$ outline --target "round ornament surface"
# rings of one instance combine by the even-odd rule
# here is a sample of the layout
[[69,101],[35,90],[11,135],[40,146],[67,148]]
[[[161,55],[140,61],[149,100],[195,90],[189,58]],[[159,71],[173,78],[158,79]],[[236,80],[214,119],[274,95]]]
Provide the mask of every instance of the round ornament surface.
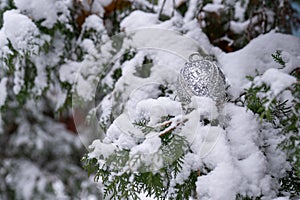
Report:
[[198,53],[194,53],[189,56],[189,61],[185,63],[185,67],[182,68],[178,79],[178,83],[177,92],[181,102],[186,103],[190,102],[192,96],[206,96],[211,98],[219,104],[224,102],[226,94],[225,91],[226,84],[224,75],[215,62],[211,61],[208,57],[204,58]]

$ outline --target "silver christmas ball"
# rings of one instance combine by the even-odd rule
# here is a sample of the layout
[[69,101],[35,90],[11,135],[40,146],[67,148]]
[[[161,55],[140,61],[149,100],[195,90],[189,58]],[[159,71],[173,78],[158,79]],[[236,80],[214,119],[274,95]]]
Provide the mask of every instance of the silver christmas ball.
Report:
[[194,53],[189,56],[189,61],[185,63],[185,67],[182,68],[179,75],[178,82],[177,91],[179,98],[182,103],[189,103],[192,96],[206,96],[212,98],[218,104],[224,103],[226,94],[225,91],[226,84],[224,75],[215,62],[214,62],[208,57],[204,58],[198,53]]

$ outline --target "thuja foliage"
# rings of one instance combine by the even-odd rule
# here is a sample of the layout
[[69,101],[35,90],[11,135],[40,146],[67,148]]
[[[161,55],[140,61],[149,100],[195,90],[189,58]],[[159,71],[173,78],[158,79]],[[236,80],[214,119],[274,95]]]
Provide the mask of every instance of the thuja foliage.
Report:
[[[248,77],[252,84],[245,92],[243,96],[244,101],[242,102],[247,108],[260,117],[261,121],[265,123],[267,122],[272,123],[273,127],[280,130],[284,137],[284,141],[278,146],[287,152],[289,162],[291,163],[291,169],[281,181],[281,192],[290,192],[292,196],[296,196],[300,194],[300,146],[298,145],[300,141],[300,128],[299,124],[300,118],[300,87],[299,83],[300,77],[299,69],[295,69],[289,74],[297,78],[298,82],[293,84],[271,99],[267,94],[271,88],[267,83],[255,84],[255,77]],[[276,51],[271,57],[284,68],[285,66],[285,62],[281,55],[281,51]],[[290,92],[293,98],[289,99],[280,98],[281,94],[286,91]]]
[[[65,72],[61,70],[64,66],[70,64],[67,68],[71,70],[88,58],[89,54],[83,46],[83,40],[88,40],[91,44],[96,45],[100,43],[99,38],[100,30],[96,33],[94,29],[85,25],[83,30],[77,20],[80,11],[83,7],[76,6],[78,1],[65,2],[61,1],[45,1],[42,8],[38,8],[40,1],[30,1],[30,5],[25,5],[24,1],[2,0],[0,4],[0,38],[1,42],[0,55],[0,81],[7,79],[6,85],[1,88],[1,98],[4,102],[0,106],[0,143],[1,147],[0,154],[0,199],[78,199],[87,198],[91,195],[98,196],[100,192],[94,183],[88,179],[79,162],[84,150],[78,137],[74,134],[73,120],[70,111],[72,93],[75,85],[63,79],[61,75],[70,75],[71,71]],[[46,15],[39,18],[39,14],[45,12],[44,8],[49,8]],[[51,20],[51,25],[44,25],[46,20]],[[50,6],[61,2],[58,10],[56,6]],[[49,15],[57,15],[57,19],[52,17],[48,18]],[[57,183],[61,192],[57,193]]]
[[[176,176],[182,171],[185,155],[190,151],[187,140],[173,131],[162,132],[169,127],[169,123],[159,128],[148,126],[148,120],[144,119],[134,123],[134,125],[142,130],[146,134],[155,131],[161,131],[159,137],[161,141],[161,145],[158,151],[148,155],[139,154],[131,155],[130,150],[126,149],[119,149],[114,151],[111,155],[104,159],[104,164],[98,162],[96,158],[90,158],[86,155],[83,159],[87,171],[91,174],[91,173],[95,174],[95,181],[101,180],[104,186],[104,198],[115,199],[141,199],[138,195],[142,192],[149,196],[154,197],[157,199],[187,199],[190,197],[195,195],[196,186],[196,182],[198,175],[198,171],[191,171],[189,177],[181,183],[175,182]],[[150,156],[155,160],[150,164],[145,162],[145,157]],[[166,116],[162,118],[162,123],[167,121],[174,116]],[[155,166],[156,161],[161,167]]]

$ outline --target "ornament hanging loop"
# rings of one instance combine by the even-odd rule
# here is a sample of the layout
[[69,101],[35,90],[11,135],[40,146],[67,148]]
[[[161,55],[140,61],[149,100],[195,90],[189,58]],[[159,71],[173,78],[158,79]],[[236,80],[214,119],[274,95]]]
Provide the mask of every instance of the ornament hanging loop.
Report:
[[193,53],[189,56],[189,62],[193,62],[196,61],[201,60],[204,58],[197,52]]

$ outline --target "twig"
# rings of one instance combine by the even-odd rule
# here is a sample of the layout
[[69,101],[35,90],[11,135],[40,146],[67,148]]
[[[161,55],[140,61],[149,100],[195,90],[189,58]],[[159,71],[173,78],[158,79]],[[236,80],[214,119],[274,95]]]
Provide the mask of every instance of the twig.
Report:
[[166,0],[164,0],[162,4],[162,6],[159,13],[159,18],[161,18],[162,12],[166,2]]
[[162,136],[174,130],[174,128],[175,130],[177,126],[186,122],[187,121],[189,120],[187,119],[182,120],[184,121],[177,122],[174,126],[170,126],[164,130],[159,133],[159,136]]
[[94,5],[94,0],[91,0],[90,4],[89,2],[90,6],[90,13],[92,13],[93,3]]
[[175,4],[175,0],[173,0],[173,6],[172,15],[171,13],[172,17],[174,17],[175,9],[176,8]]

